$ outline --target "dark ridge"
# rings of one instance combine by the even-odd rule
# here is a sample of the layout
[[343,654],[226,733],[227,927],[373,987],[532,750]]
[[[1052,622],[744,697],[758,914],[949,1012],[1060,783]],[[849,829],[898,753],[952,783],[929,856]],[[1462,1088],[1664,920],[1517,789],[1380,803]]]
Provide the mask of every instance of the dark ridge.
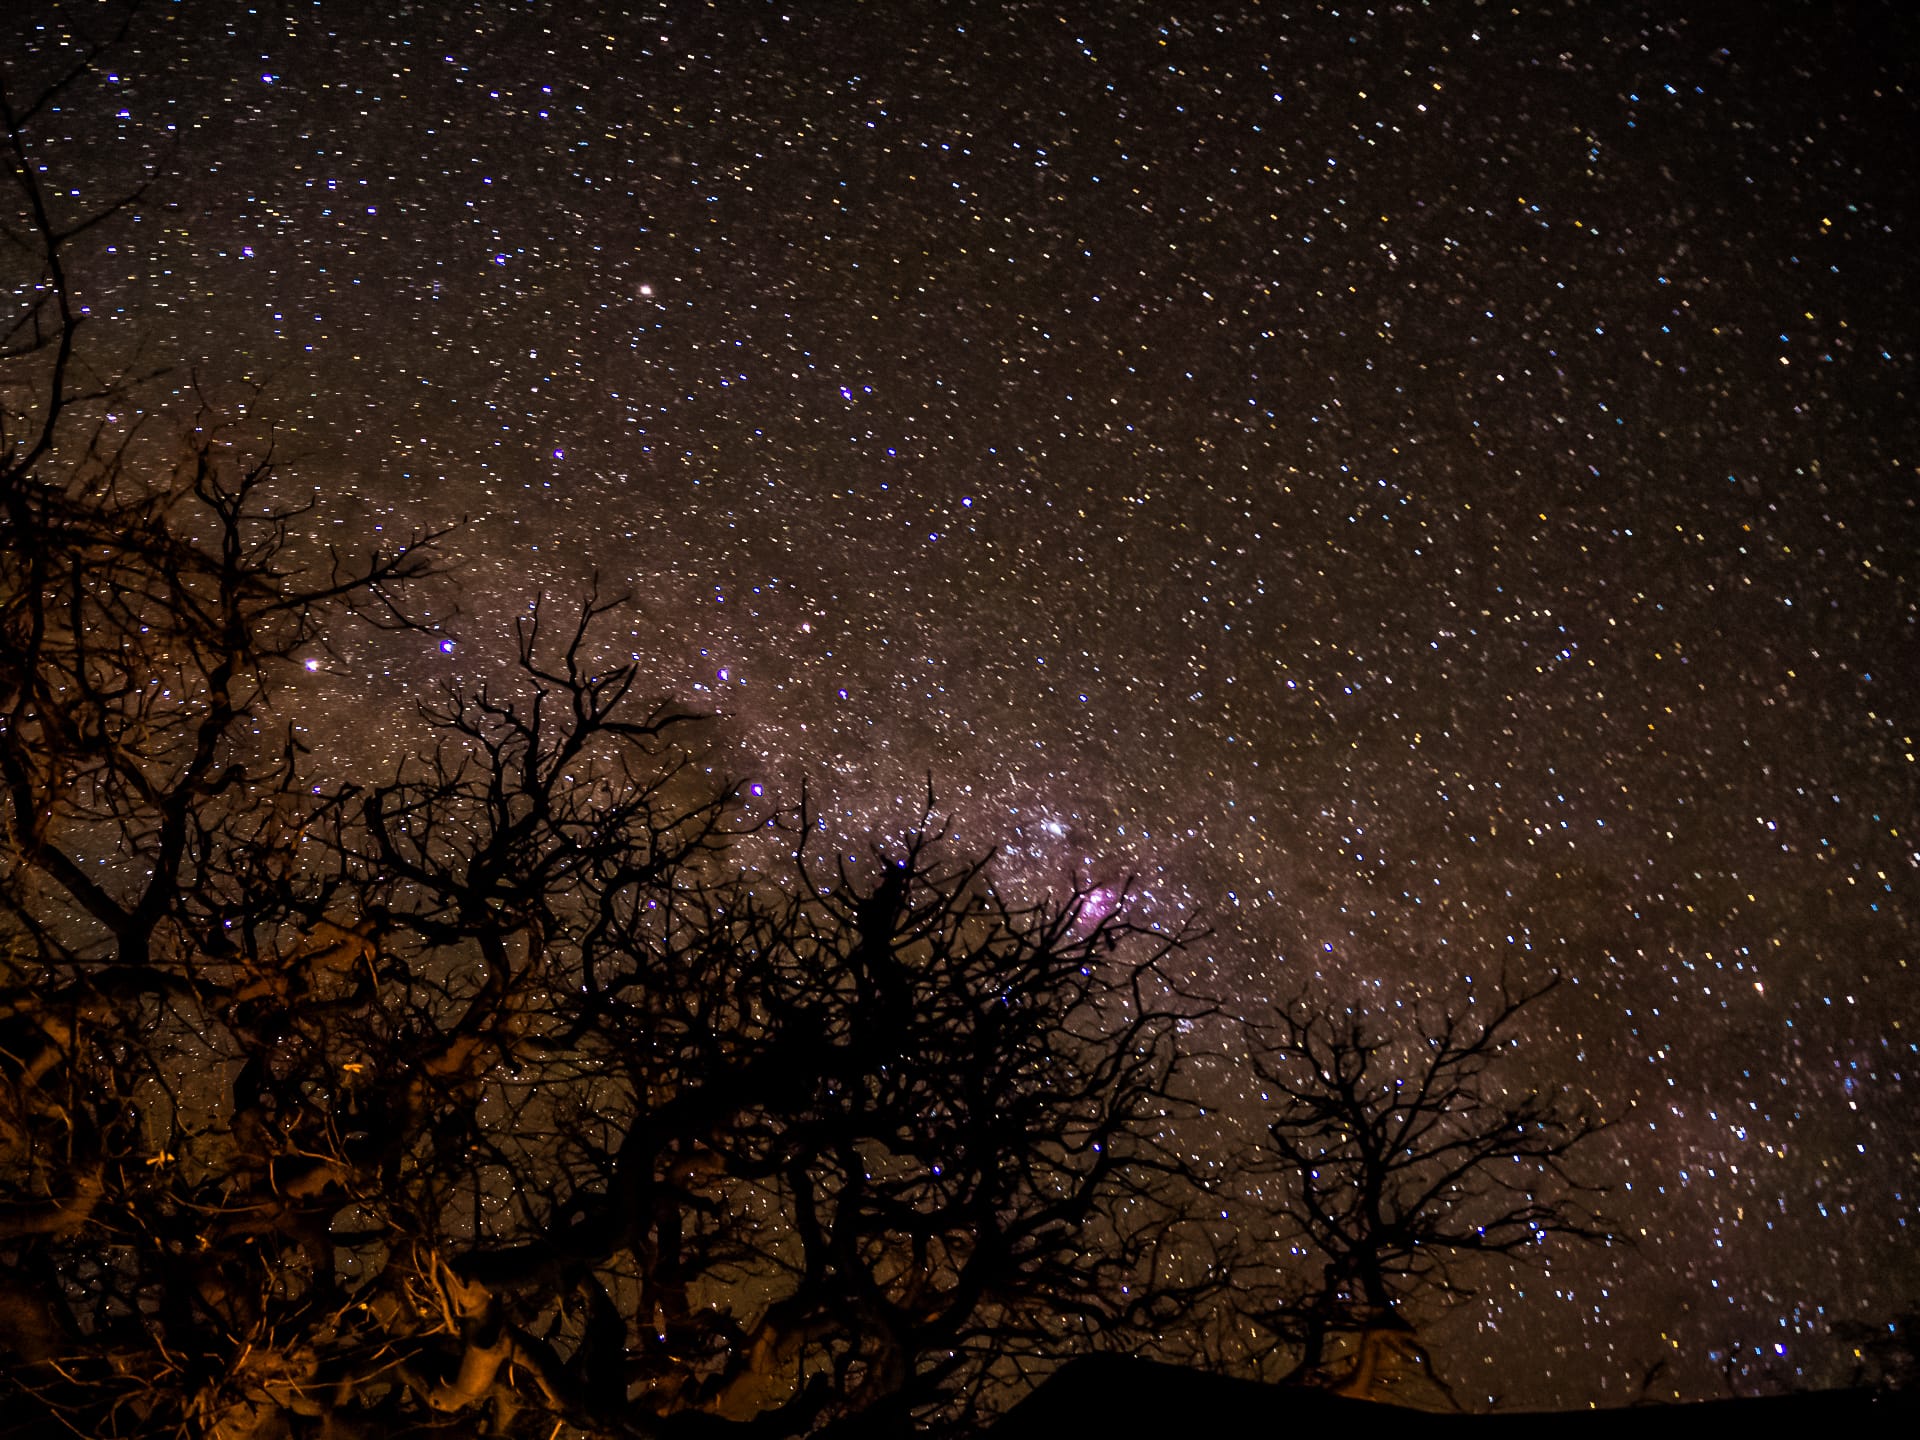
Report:
[[1436,1414],[1341,1397],[1320,1391],[1248,1381],[1123,1356],[1089,1356],[1070,1361],[986,1432],[988,1440],[1043,1440],[1086,1435],[1155,1435],[1187,1440],[1216,1435],[1260,1437],[1308,1434],[1355,1435],[1393,1431],[1410,1436],[1515,1436],[1539,1433],[1645,1440],[1658,1436],[1781,1435],[1867,1437],[1920,1435],[1920,1405],[1911,1393],[1841,1390],[1680,1404],[1559,1412],[1505,1412],[1490,1414]]

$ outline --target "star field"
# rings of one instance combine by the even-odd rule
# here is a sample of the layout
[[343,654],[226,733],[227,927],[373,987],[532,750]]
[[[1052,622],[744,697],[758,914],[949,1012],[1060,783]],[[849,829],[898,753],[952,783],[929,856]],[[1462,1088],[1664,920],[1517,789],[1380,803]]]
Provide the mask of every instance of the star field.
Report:
[[[805,778],[848,834],[910,822],[929,774],[962,833],[1027,882],[1136,877],[1144,913],[1209,917],[1194,972],[1249,1014],[1307,984],[1373,1002],[1561,972],[1524,1052],[1537,1080],[1573,1084],[1615,1122],[1594,1155],[1634,1244],[1497,1277],[1431,1339],[1464,1396],[1567,1405],[1658,1397],[1844,1380],[1836,1323],[1885,1320],[1920,1296],[1916,1152],[1917,499],[1913,293],[1915,25],[1896,4],[859,5],[186,3],[142,10],[96,84],[70,96],[40,157],[76,205],[148,184],[136,214],[94,233],[74,268],[106,353],[151,367],[272,424],[290,482],[318,491],[317,540],[468,517],[449,543],[465,566],[444,642],[345,637],[313,674],[313,728],[370,751],[399,742],[405,696],[486,670],[532,597],[632,589],[645,617],[618,637],[673,695],[712,711],[744,765],[784,792]],[[116,7],[27,2],[5,42],[50,71],[73,37],[111,30]]]

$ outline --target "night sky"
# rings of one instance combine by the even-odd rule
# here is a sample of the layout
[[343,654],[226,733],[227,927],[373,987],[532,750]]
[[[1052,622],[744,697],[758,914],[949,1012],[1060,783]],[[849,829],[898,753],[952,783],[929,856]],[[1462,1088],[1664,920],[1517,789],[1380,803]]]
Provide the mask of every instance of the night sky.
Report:
[[[149,183],[136,215],[90,233],[74,263],[96,360],[169,367],[154,404],[257,397],[292,489],[319,492],[314,535],[344,539],[460,517],[461,609],[436,636],[340,637],[312,677],[311,726],[370,755],[401,742],[406,695],[489,671],[530,599],[631,589],[645,616],[618,636],[670,693],[713,712],[742,765],[787,796],[803,777],[847,835],[909,824],[927,782],[1019,884],[1137,877],[1147,919],[1202,908],[1215,933],[1189,963],[1245,1014],[1305,987],[1380,1003],[1559,972],[1567,981],[1536,1013],[1515,1079],[1573,1083],[1616,1123],[1591,1155],[1637,1247],[1561,1253],[1551,1269],[1504,1273],[1427,1337],[1463,1396],[1538,1404],[1624,1403],[1661,1359],[1656,1397],[1746,1387],[1843,1379],[1835,1322],[1886,1319],[1920,1298],[1916,939],[1920,439],[1914,417],[1915,24],[1905,3],[1197,5],[583,4],[155,0],[47,126],[40,157],[75,207]],[[30,80],[119,9],[16,0],[0,37]]]

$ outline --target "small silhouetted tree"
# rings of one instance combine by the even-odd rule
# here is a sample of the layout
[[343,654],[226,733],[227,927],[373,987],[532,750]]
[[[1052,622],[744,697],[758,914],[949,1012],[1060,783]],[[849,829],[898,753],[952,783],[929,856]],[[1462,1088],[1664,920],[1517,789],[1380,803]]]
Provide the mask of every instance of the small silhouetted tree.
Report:
[[1250,1060],[1269,1106],[1256,1173],[1284,1240],[1307,1260],[1308,1280],[1263,1318],[1297,1355],[1293,1379],[1365,1391],[1382,1382],[1386,1349],[1430,1372],[1406,1313],[1412,1301],[1456,1299],[1470,1291],[1469,1261],[1524,1261],[1554,1237],[1598,1244],[1618,1238],[1591,1206],[1602,1190],[1569,1168],[1570,1155],[1600,1128],[1598,1120],[1569,1108],[1565,1094],[1512,1087],[1500,1071],[1522,1013],[1553,986],[1500,995],[1482,1010],[1418,1003],[1385,1016],[1296,1001],[1250,1033]]

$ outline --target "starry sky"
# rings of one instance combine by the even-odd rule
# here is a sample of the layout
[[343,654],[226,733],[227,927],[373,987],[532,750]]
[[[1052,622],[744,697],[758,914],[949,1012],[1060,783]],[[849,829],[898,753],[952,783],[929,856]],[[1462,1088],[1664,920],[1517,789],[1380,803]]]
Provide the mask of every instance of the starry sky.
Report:
[[[848,835],[909,823],[929,774],[962,833],[1025,884],[1134,876],[1148,918],[1202,908],[1215,934],[1188,958],[1244,1014],[1306,986],[1377,1003],[1561,973],[1527,1032],[1528,1078],[1571,1083],[1616,1122],[1594,1151],[1634,1245],[1499,1277],[1430,1337],[1463,1395],[1534,1404],[1624,1403],[1662,1360],[1654,1396],[1840,1379],[1835,1322],[1885,1319],[1920,1297],[1916,1143],[1916,613],[1915,22],[1897,0],[1806,3],[850,4],[155,0],[43,128],[38,157],[76,208],[147,183],[137,212],[89,234],[73,261],[98,361],[161,368],[160,399],[251,406],[326,540],[458,518],[459,611],[436,636],[341,637],[312,678],[311,725],[372,752],[399,735],[406,694],[486,672],[532,597],[631,589],[643,614],[616,637],[670,693],[710,711],[749,769],[789,794],[803,776]],[[117,5],[22,0],[0,34],[27,79],[117,23]]]

